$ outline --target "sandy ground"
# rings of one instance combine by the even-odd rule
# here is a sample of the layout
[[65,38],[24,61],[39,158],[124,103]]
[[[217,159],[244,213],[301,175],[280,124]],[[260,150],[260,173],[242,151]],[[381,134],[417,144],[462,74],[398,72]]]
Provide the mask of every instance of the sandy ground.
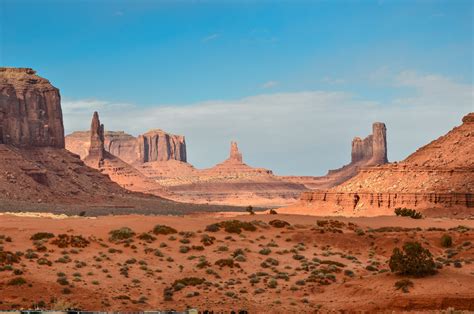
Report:
[[[317,311],[345,310],[354,311],[410,310],[419,311],[451,308],[474,311],[474,220],[439,219],[429,218],[418,220],[393,216],[364,218],[334,218],[344,224],[330,228],[317,226],[317,221],[330,218],[298,215],[238,215],[213,213],[182,216],[104,216],[95,218],[33,217],[0,214],[0,268],[0,309],[27,308],[43,303],[48,307],[72,306],[89,310],[120,310],[125,311],[163,309],[181,310],[190,307],[202,310],[227,311],[245,309],[252,313],[309,313]],[[414,285],[407,294],[395,289],[393,283],[404,278],[388,272],[387,261],[394,247],[399,247],[407,240],[419,241],[432,252],[435,258],[444,258],[443,266],[436,275],[423,278],[410,278]],[[215,232],[204,231],[207,225],[230,219],[245,221],[259,220],[256,231],[243,231],[240,235],[222,230]],[[60,248],[53,243],[59,234],[79,235],[91,243],[83,248]],[[164,289],[172,287],[175,280],[187,277],[205,278],[205,282],[196,286],[186,286],[172,293],[172,300],[165,301]],[[109,242],[109,231],[127,226],[137,233],[128,244]],[[164,235],[153,235],[156,239],[149,243],[136,237],[151,230],[158,224],[174,227],[179,233]],[[25,252],[29,249],[38,256],[31,259],[24,255],[11,268],[2,266],[1,252]],[[52,232],[56,237],[41,242],[47,249],[43,252],[29,237],[38,232]],[[441,248],[440,239],[443,234],[451,235],[454,242],[452,249]],[[278,229],[267,224],[274,219],[286,220],[291,226]],[[239,265],[221,267],[215,264],[219,259],[230,259]],[[203,233],[215,238],[212,245],[204,246],[201,241]],[[313,272],[331,274],[324,280],[314,280]],[[27,283],[11,286],[10,280],[22,277]],[[421,228],[398,230],[376,230],[382,227]],[[243,258],[231,257],[236,249],[242,249]],[[37,264],[41,257],[52,262],[51,266]],[[460,225],[468,227],[463,230],[451,229]],[[183,245],[192,249],[183,254]],[[454,261],[458,261],[462,267],[454,267]],[[338,266],[329,266],[334,262],[343,263]],[[365,269],[372,264],[373,270]],[[161,254],[155,255],[157,249]]]

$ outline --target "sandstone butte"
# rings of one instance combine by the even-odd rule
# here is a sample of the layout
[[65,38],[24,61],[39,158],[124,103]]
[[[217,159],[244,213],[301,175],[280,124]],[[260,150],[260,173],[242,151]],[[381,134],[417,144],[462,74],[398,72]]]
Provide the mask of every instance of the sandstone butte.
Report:
[[[376,164],[383,164],[387,162],[386,127],[382,122],[373,123],[373,133],[362,140],[357,136],[352,143],[352,159],[349,164],[339,169],[329,171],[327,175],[322,177],[302,176],[278,176],[268,169],[251,167],[243,162],[243,157],[236,142],[231,142],[229,158],[223,162],[209,169],[197,169],[187,162],[185,141],[183,136],[169,134],[161,130],[152,130],[136,138],[121,131],[104,132],[104,144],[105,150],[130,166],[124,165],[112,167],[102,167],[101,171],[109,175],[111,179],[128,189],[160,195],[177,201],[201,204],[213,204],[275,206],[290,204],[298,200],[302,192],[316,188],[328,188],[343,182],[354,176],[361,167]],[[89,132],[79,131],[66,136],[66,148],[85,159],[91,142]],[[134,168],[154,182],[143,184],[144,180],[136,174],[131,174]],[[143,158],[143,156],[152,156],[152,158]],[[140,154],[145,150],[148,154]]]
[[[85,210],[96,213],[113,212],[173,213],[204,209],[204,207],[178,204],[155,196],[131,192],[112,181],[109,177],[92,168],[85,165],[78,156],[65,149],[63,122],[59,91],[47,80],[38,76],[35,71],[29,68],[2,68],[0,70],[0,210],[16,211],[21,210],[75,213]],[[93,143],[89,163],[95,161],[111,167],[124,168],[122,177],[125,182],[130,175],[128,165],[112,158],[102,149],[103,130],[97,115],[93,121],[92,130]],[[133,169],[132,174],[143,177],[139,172]],[[205,206],[209,210],[216,210],[209,206]]]
[[303,193],[299,203],[281,210],[290,213],[302,213],[318,215],[371,216],[388,214],[392,215],[396,207],[405,207],[415,209],[431,216],[448,216],[467,217],[472,216],[474,209],[474,113],[469,113],[462,119],[462,123],[443,136],[422,147],[401,162],[362,168],[357,175],[342,184],[327,190],[317,190]]
[[[135,137],[122,131],[108,131],[104,132],[104,146],[106,151],[127,163],[132,165],[155,161],[179,160],[177,161],[187,162],[186,149],[186,144],[184,136],[170,134],[158,129],[154,129]],[[77,154],[84,159],[88,153],[90,143],[91,144],[89,132],[85,131],[76,131],[66,136],[65,141],[67,149]]]

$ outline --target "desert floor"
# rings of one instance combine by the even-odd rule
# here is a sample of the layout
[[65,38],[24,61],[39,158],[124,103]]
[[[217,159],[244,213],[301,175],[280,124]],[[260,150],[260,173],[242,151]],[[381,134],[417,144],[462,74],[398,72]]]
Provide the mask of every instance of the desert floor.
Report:
[[[474,311],[474,220],[464,220],[427,218],[418,220],[399,217],[345,218],[277,214],[239,215],[227,214],[199,214],[184,216],[142,216],[138,215],[89,217],[32,217],[4,214],[0,217],[0,309],[30,308],[36,306],[59,309],[70,306],[86,310],[138,310],[195,308],[199,310],[229,311],[244,309],[252,313],[300,313],[346,309],[351,311],[412,310],[418,311],[451,308]],[[390,273],[387,262],[393,249],[410,240],[417,240],[432,252],[440,267],[437,274],[423,278],[409,278],[414,284],[407,294],[394,288],[395,281],[405,278]],[[232,219],[252,223],[256,231],[241,230],[240,234],[227,232],[222,228],[216,232],[206,231],[207,226]],[[122,232],[124,239],[111,241],[109,232],[126,226],[136,233]],[[156,225],[165,225],[176,229],[177,233],[157,234],[151,232]],[[442,248],[440,239],[445,233],[453,236],[452,248]],[[52,233],[55,237],[32,241],[31,236],[40,232]],[[276,218],[290,224],[279,228],[268,223]]]

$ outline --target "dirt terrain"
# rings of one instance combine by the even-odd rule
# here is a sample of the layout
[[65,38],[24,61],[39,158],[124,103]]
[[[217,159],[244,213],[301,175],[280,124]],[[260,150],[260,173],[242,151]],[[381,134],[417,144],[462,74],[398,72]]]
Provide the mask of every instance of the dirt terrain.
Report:
[[[57,219],[6,215],[0,215],[0,309],[30,308],[37,306],[55,308],[74,307],[90,310],[120,310],[124,311],[196,308],[200,310],[227,311],[245,309],[252,313],[304,313],[337,310],[359,311],[412,310],[416,311],[454,308],[460,310],[474,311],[474,296],[472,283],[474,279],[474,220],[417,219],[394,217],[354,218],[331,218],[296,215],[247,214],[236,216],[206,213],[183,216],[108,216],[95,218],[73,217]],[[402,246],[404,241],[417,241],[430,250],[439,268],[435,275],[422,278],[413,278],[391,274],[387,263],[393,248]],[[408,278],[413,284],[406,294],[394,287],[395,282]],[[452,247],[442,247],[441,237],[446,234],[452,237]],[[216,224],[234,219],[244,223],[239,227],[235,222],[219,228]],[[121,232],[109,233],[125,227]]]

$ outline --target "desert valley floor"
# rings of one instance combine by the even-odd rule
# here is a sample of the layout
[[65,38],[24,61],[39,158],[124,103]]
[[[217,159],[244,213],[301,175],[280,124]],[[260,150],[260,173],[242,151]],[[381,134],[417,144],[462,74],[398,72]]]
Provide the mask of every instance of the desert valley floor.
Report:
[[[66,306],[89,310],[125,310],[168,309],[183,310],[187,308],[218,311],[246,310],[252,313],[289,313],[340,310],[358,311],[409,310],[419,311],[451,308],[474,311],[473,283],[474,279],[474,221],[443,218],[416,219],[384,216],[367,218],[324,217],[260,213],[256,215],[232,213],[213,214],[209,213],[184,216],[141,216],[137,215],[90,217],[73,217],[46,215],[0,214],[0,283],[1,307],[14,309],[31,308],[36,306],[62,309]],[[433,253],[439,271],[435,275],[422,278],[408,278],[414,283],[407,294],[396,289],[394,283],[404,278],[390,273],[387,263],[393,248],[414,240],[420,242]],[[453,239],[452,248],[441,247],[441,237],[448,233]]]

